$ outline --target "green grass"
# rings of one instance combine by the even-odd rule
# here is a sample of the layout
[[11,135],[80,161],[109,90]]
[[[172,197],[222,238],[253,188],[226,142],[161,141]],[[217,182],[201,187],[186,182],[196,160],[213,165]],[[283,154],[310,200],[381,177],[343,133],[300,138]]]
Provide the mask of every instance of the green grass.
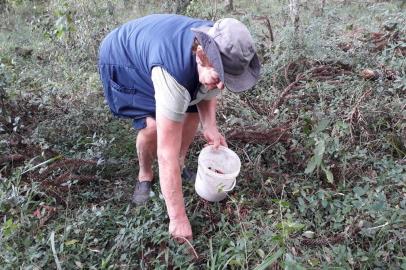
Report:
[[[113,118],[104,102],[96,68],[98,44],[107,32],[127,20],[151,13],[175,11],[174,1],[61,1],[0,1],[0,264],[2,269],[53,269],[60,265],[64,269],[387,269],[406,269],[405,229],[406,225],[406,105],[405,59],[400,50],[405,48],[406,18],[400,1],[376,3],[328,1],[322,15],[318,4],[302,3],[300,37],[294,37],[285,1],[235,1],[235,11],[228,14],[223,11],[220,1],[193,1],[182,13],[205,18],[236,17],[248,25],[254,36],[263,65],[262,77],[254,91],[241,95],[223,93],[218,112],[219,128],[230,137],[228,144],[242,158],[242,169],[236,189],[222,203],[207,203],[200,199],[191,185],[184,184],[185,202],[194,233],[193,246],[200,258],[194,259],[186,245],[179,245],[169,238],[165,205],[157,182],[153,185],[154,195],[147,207],[134,208],[129,202],[137,173],[136,136],[129,121]],[[287,127],[286,133],[264,142],[253,136],[245,140],[231,137],[232,132],[269,130],[278,127]],[[204,143],[198,139],[192,147],[188,161],[189,167],[196,168],[198,154]],[[299,74],[304,74],[299,86],[293,89],[274,107],[284,89]],[[376,50],[372,32],[387,34],[390,40],[382,49]],[[375,80],[366,80],[360,74],[366,67],[382,74]],[[323,65],[329,68],[328,79],[317,78],[314,69]],[[268,16],[275,38],[273,42],[267,37],[269,30],[260,16]],[[65,186],[50,191],[48,182],[63,180]],[[395,30],[384,30],[394,24],[398,23]]]

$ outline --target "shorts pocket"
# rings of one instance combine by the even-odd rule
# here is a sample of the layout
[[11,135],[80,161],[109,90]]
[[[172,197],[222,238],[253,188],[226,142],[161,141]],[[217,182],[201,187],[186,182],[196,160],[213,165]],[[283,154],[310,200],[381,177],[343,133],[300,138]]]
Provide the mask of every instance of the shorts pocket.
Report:
[[135,94],[137,92],[136,89],[133,89],[121,86],[111,79],[110,78],[110,82],[111,88],[118,92],[124,93],[127,94]]
[[110,85],[111,93],[110,98],[111,98],[110,102],[112,106],[111,106],[113,113],[120,116],[131,117],[133,113],[136,96],[137,90],[135,89],[130,89],[122,86],[110,79]]

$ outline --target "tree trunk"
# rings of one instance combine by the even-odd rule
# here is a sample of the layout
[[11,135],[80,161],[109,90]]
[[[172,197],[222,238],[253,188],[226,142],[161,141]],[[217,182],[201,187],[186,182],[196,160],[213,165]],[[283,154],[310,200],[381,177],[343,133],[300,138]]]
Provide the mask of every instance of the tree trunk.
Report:
[[299,36],[299,3],[300,5],[299,0],[289,0],[289,7],[290,15],[294,28],[294,38],[296,45],[298,44]]
[[324,13],[324,9],[326,1],[327,0],[321,0],[321,15],[325,14]]
[[111,16],[114,14],[115,7],[112,3],[111,1],[107,1],[108,14]]
[[176,14],[183,14],[186,10],[191,1],[192,0],[176,0],[176,4],[175,11]]
[[233,10],[234,9],[233,4],[233,0],[225,0],[225,10],[228,11],[228,12]]

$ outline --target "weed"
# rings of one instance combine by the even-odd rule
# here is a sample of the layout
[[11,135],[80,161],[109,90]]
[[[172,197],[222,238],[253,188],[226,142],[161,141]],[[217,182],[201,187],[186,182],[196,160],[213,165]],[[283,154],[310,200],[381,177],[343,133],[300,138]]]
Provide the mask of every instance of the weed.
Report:
[[[309,1],[300,5],[300,32],[296,33],[289,20],[287,1],[234,1],[232,11],[224,11],[220,1],[148,1],[114,0],[108,1],[58,0],[40,1],[0,1],[0,149],[0,265],[5,269],[25,268],[102,269],[398,269],[405,268],[406,181],[405,60],[405,13],[401,3],[376,1],[359,2],[328,1],[322,12]],[[136,208],[129,204],[136,174],[135,134],[129,122],[113,118],[105,105],[96,67],[98,47],[102,38],[113,28],[130,19],[157,12],[176,12],[208,19],[233,16],[247,24],[253,34],[263,66],[261,80],[252,92],[240,95],[222,92],[218,114],[218,122],[230,145],[242,160],[242,169],[235,189],[225,201],[211,204],[199,198],[190,185],[183,186],[186,206],[194,234],[191,244],[198,257],[190,254],[190,245],[179,245],[169,237],[165,205],[157,182],[153,186],[154,193],[150,205]],[[200,135],[191,149],[188,164],[195,169],[198,154],[204,143]],[[297,37],[302,46],[294,46]]]

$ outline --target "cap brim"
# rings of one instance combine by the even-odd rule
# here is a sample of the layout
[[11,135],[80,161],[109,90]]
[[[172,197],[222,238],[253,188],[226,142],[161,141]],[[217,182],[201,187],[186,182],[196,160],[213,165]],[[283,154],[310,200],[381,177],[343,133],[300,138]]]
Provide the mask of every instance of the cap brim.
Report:
[[260,67],[260,63],[257,54],[255,54],[248,67],[242,74],[236,75],[224,73],[223,63],[222,65],[221,55],[219,50],[214,39],[208,34],[210,27],[200,27],[198,28],[190,28],[195,33],[196,37],[210,61],[216,71],[219,75],[220,80],[224,83],[226,88],[230,91],[236,93],[242,92],[248,90],[254,86],[259,79]]
[[224,73],[224,83],[229,91],[237,93],[249,90],[256,84],[259,79],[260,75],[260,62],[258,58],[257,54],[255,54],[250,63],[248,67],[242,74],[236,75],[231,74],[227,73]]

